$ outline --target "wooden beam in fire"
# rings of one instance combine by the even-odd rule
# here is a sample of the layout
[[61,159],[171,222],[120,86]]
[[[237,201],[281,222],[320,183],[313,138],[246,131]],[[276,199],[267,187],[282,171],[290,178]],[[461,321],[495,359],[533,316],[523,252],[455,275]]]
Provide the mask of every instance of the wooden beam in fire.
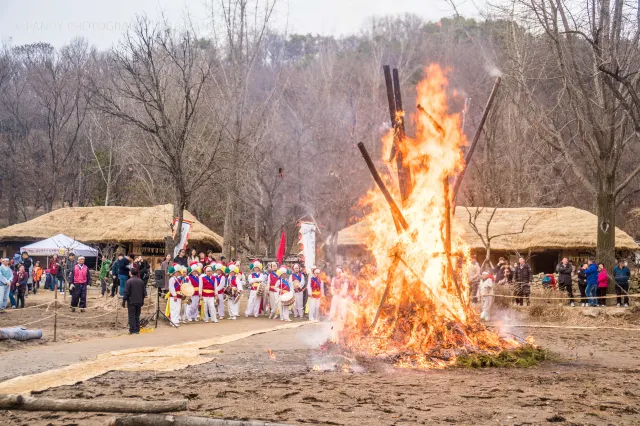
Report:
[[409,167],[404,164],[404,155],[399,147],[405,140],[404,110],[403,109],[398,68],[393,68],[393,75],[388,64],[384,65],[383,68],[387,93],[391,124],[394,130],[394,137],[389,160],[391,162],[395,156],[400,191],[403,207],[411,193],[412,187],[412,179]]

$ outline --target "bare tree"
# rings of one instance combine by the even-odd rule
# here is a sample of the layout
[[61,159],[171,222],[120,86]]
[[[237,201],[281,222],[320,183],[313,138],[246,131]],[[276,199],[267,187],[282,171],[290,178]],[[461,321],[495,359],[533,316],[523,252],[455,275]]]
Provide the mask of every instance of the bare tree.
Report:
[[[622,1],[598,0],[586,3],[539,0],[514,0],[503,11],[503,16],[511,21],[508,26],[509,37],[512,42],[509,47],[509,60],[506,64],[508,77],[514,79],[523,96],[520,107],[526,120],[537,129],[538,134],[554,152],[550,156],[561,159],[575,176],[583,191],[595,200],[595,208],[598,219],[597,242],[597,256],[604,264],[611,265],[615,262],[616,199],[640,172],[638,165],[621,177],[620,173],[634,152],[631,147],[638,144],[639,133],[633,129],[632,113],[624,107],[624,100],[630,97],[623,84],[615,75],[634,75],[637,71],[638,63],[630,49],[638,27],[638,16],[631,13],[634,7]],[[529,68],[522,61],[526,48],[528,55],[536,54]]]
[[213,127],[201,109],[202,99],[205,87],[211,78],[213,62],[212,53],[200,48],[195,34],[188,29],[176,34],[166,23],[153,23],[145,17],[139,17],[112,56],[113,67],[108,70],[107,84],[93,83],[97,109],[135,127],[148,137],[141,138],[144,154],[150,157],[158,168],[169,177],[173,194],[174,216],[178,220],[174,230],[174,245],[180,240],[184,212],[192,194],[208,181],[217,170],[215,161],[221,133]]

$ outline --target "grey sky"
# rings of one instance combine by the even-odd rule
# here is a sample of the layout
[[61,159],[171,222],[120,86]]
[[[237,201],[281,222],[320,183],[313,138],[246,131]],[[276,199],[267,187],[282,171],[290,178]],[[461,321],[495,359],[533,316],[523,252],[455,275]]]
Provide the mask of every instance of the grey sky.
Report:
[[[154,19],[162,13],[173,23],[180,24],[184,19],[187,10],[196,26],[205,31],[207,26],[207,8],[204,0],[103,0],[99,1],[73,0],[0,0],[0,40],[16,45],[41,41],[50,43],[58,47],[79,36],[83,37],[100,48],[107,48],[117,41],[136,14],[145,13]],[[414,13],[430,20],[436,20],[453,14],[451,6],[443,0],[280,0],[276,12],[274,24],[291,32],[306,33],[318,33],[326,35],[342,35],[357,32],[368,18],[375,15]],[[473,0],[455,0],[460,4],[459,11],[466,16],[478,16]]]

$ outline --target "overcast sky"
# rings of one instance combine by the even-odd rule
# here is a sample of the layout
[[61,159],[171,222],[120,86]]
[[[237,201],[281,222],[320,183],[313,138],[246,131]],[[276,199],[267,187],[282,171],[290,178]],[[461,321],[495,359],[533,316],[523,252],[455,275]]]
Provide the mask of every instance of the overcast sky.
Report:
[[[162,13],[173,23],[180,24],[188,11],[192,21],[204,30],[208,24],[206,6],[211,0],[65,0],[0,0],[0,40],[16,45],[38,42],[47,42],[58,47],[79,36],[84,37],[99,48],[107,48],[117,41],[135,15],[145,13],[155,19]],[[274,24],[281,28],[287,28],[288,32],[309,33],[338,36],[357,32],[369,16],[414,13],[426,19],[436,21],[445,16],[451,16],[453,11],[450,5],[444,0],[279,0]],[[478,16],[475,4],[481,3],[485,0],[456,0],[460,13],[466,16]]]

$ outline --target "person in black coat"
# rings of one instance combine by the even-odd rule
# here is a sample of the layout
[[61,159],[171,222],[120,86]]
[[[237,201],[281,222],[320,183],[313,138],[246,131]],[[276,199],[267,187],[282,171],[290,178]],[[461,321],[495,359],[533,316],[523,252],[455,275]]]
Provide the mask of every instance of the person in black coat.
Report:
[[528,307],[530,303],[530,289],[532,274],[531,268],[526,262],[524,257],[520,255],[519,262],[515,268],[515,297],[516,295],[515,301],[516,305],[523,306],[525,299]]
[[128,310],[129,332],[131,334],[139,334],[140,330],[140,319],[141,309],[144,304],[144,300],[147,296],[146,287],[145,283],[138,277],[138,269],[132,268],[130,272],[131,276],[126,282],[124,292],[122,306],[125,307],[125,303],[128,302]]
[[581,305],[585,307],[589,304],[588,303],[586,292],[586,275],[585,271],[589,265],[586,263],[584,263],[577,273],[578,279],[578,285],[581,297]]
[[572,278],[573,266],[565,256],[557,267],[558,277],[559,290],[562,291],[566,290],[569,298],[570,298],[569,302],[570,306],[574,306],[572,286]]

